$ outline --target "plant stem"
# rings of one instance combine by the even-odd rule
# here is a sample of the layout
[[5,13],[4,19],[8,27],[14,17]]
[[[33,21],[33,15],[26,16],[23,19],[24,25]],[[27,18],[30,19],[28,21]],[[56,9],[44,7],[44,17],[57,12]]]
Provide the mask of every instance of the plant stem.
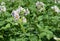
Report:
[[26,31],[22,24],[21,20],[19,20],[19,23],[21,27],[20,26],[21,29],[24,34],[26,33]]

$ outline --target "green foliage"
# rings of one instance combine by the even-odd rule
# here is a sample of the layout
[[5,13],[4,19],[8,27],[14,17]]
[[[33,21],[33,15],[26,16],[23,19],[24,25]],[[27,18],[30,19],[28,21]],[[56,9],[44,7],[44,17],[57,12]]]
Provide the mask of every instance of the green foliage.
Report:
[[[42,12],[40,12],[36,9],[36,5],[35,5],[37,1],[37,0],[18,0],[13,1],[15,2],[10,2],[13,0],[8,1],[8,0],[0,0],[0,3],[3,1],[7,4],[6,5],[7,11],[5,12],[0,13],[0,38],[1,40],[0,41],[44,41],[42,40],[47,41],[53,41],[51,39],[55,40],[52,38],[55,36],[59,36],[60,38],[59,32],[60,34],[60,13],[55,13],[57,12],[52,11],[50,7],[54,5],[56,5],[59,7],[60,7],[60,6],[57,2],[57,4],[55,4],[53,0],[38,0],[39,1],[41,1],[45,3],[46,4],[46,8],[45,6],[46,10]],[[18,8],[18,6],[23,6],[21,7],[28,8],[30,10],[30,14],[29,14],[26,16],[25,16],[27,19],[27,23],[24,24],[20,21],[22,20],[20,20],[16,22],[15,23],[14,19],[11,14],[12,10],[16,10],[14,9]],[[58,33],[58,34],[57,35],[57,33]]]

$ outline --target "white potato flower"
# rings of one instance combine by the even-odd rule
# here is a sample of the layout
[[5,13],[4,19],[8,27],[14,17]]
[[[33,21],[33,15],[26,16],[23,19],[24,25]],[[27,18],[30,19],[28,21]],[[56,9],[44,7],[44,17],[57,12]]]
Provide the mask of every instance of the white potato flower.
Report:
[[42,2],[37,1],[36,4],[36,6],[43,6],[46,5]]
[[5,5],[5,2],[1,2],[1,5]]
[[54,0],[56,4],[57,3],[60,3],[60,0]]
[[[14,20],[18,20],[20,18],[19,13],[21,13],[23,11],[25,15],[29,14],[29,10],[27,9],[25,9],[19,6],[17,9],[12,11],[12,16],[16,19]],[[22,22],[26,22],[26,18],[24,16],[22,20],[24,21]]]
[[60,3],[60,0],[57,2]]
[[19,13],[22,11],[25,12],[25,9],[19,6],[16,11]]
[[19,13],[21,12],[21,8],[23,7],[20,7],[15,10]]
[[25,9],[21,7],[20,8],[21,11],[25,11]]
[[19,6],[17,10],[15,10],[19,13],[23,11],[24,13],[24,15],[28,15],[30,12],[27,7],[27,9],[23,9],[25,8]]
[[52,9],[56,12],[59,13],[60,11],[60,9],[55,5],[56,6],[52,6],[51,9]]
[[23,24],[24,23],[28,22],[27,21],[25,17],[22,17]]
[[31,12],[27,9],[29,8],[27,8],[24,13],[26,15],[27,15]]
[[4,6],[2,6],[2,11],[5,12],[6,11],[6,7]]
[[18,12],[14,10],[12,11],[12,15],[16,21],[17,20],[20,18],[20,17]]
[[59,40],[60,41],[60,38],[54,37],[55,40]]
[[36,4],[37,9],[41,12],[41,11],[45,10],[45,4],[42,2],[37,1]]
[[3,12],[1,11],[6,12],[6,7],[4,6],[0,6],[0,12]]
[[58,1],[54,0],[55,2],[56,4],[57,2]]

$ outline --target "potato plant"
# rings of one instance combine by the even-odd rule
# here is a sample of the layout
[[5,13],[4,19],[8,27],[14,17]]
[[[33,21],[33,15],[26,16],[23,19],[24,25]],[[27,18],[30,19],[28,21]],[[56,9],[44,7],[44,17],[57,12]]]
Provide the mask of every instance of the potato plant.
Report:
[[60,37],[59,39],[60,35],[60,1],[58,0],[0,0],[0,41],[60,41]]

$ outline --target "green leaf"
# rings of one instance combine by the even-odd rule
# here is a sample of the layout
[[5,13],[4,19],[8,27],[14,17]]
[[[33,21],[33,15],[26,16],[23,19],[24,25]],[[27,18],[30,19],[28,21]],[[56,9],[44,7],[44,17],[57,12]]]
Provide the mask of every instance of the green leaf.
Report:
[[14,41],[16,40],[11,38],[10,41]]
[[8,29],[10,26],[9,22],[6,26]]
[[5,25],[7,26],[1,28],[1,30],[4,29],[5,30],[9,28],[10,28],[10,24]]
[[43,16],[39,16],[38,19],[38,21],[41,21],[43,18]]
[[47,35],[45,34],[47,33],[43,32],[39,34],[39,38],[43,38],[43,37]]
[[22,37],[21,38],[17,38],[16,41],[26,41],[26,38]]
[[38,40],[37,36],[32,35],[29,37],[30,41],[38,41]]
[[0,26],[3,26],[5,23],[5,21],[0,21]]
[[51,31],[47,30],[46,32],[46,36],[49,41],[53,36],[53,33]]
[[13,18],[8,18],[4,21],[11,22],[12,22]]
[[0,38],[3,38],[3,35],[0,35]]

